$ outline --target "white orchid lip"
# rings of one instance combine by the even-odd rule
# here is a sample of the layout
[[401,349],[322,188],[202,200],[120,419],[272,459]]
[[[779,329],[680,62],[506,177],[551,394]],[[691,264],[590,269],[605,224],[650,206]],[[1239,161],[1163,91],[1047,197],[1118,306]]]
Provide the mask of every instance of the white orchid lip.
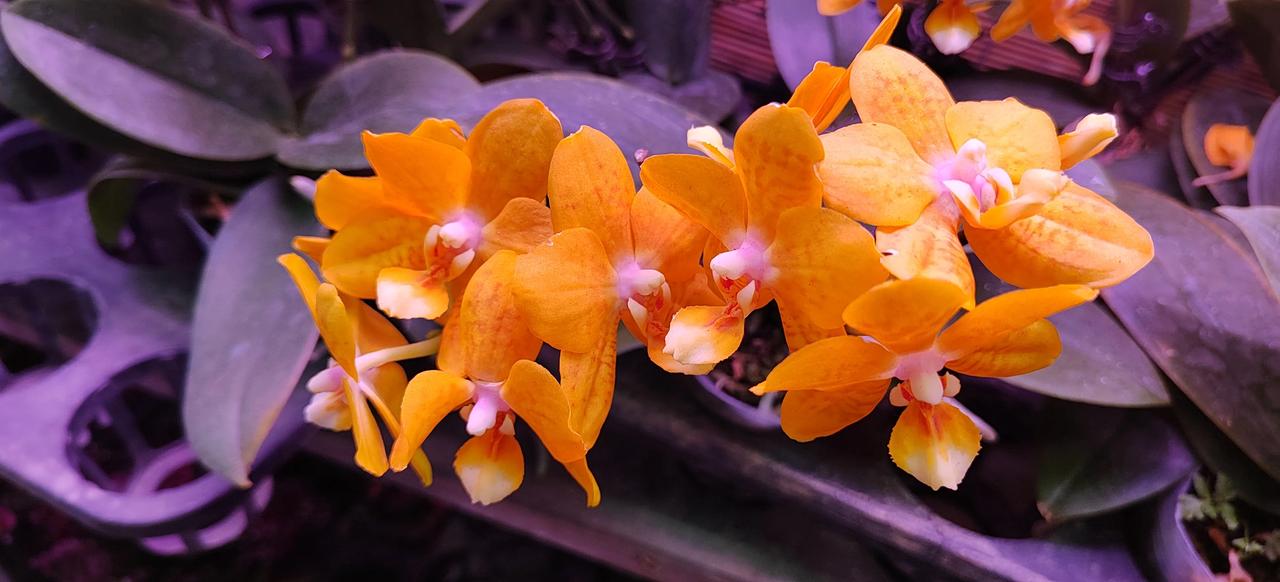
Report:
[[618,296],[625,298],[637,298],[649,296],[663,289],[666,285],[665,275],[661,271],[643,268],[634,262],[620,267],[616,270],[617,278]]
[[770,269],[765,250],[762,246],[751,239],[747,239],[735,249],[722,252],[711,259],[709,266],[721,283],[737,281],[743,277],[747,277],[754,281],[763,281]]
[[[935,350],[930,349],[902,356],[893,375],[900,380],[910,383],[911,396],[915,399],[931,404],[939,404],[945,395],[953,395],[959,390],[959,382],[951,375],[947,373],[948,381],[939,375],[945,366],[947,359]],[[899,391],[897,396],[891,395],[891,402],[898,406],[898,399],[905,405],[906,400]],[[954,382],[954,387],[948,386],[945,382]]]

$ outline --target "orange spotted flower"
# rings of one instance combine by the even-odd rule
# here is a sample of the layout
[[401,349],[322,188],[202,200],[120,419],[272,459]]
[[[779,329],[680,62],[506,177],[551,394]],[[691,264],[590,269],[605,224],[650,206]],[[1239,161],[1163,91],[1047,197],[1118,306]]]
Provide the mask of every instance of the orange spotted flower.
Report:
[[1045,317],[1096,298],[1097,290],[1077,284],[1014,291],[985,301],[943,329],[969,298],[950,282],[919,278],[882,283],[852,302],[843,313],[844,322],[864,336],[840,336],[817,341],[791,354],[751,391],[758,394],[786,390],[780,413],[783,430],[800,442],[833,434],[870,413],[896,378],[889,400],[896,406],[906,406],[890,435],[890,453],[895,464],[932,488],[956,488],[979,450],[979,430],[964,412],[945,400],[960,391],[959,380],[944,369],[975,376],[1004,377],[1028,373],[1052,364],[1062,349],[1057,331]]
[[1110,45],[1112,33],[1108,24],[1098,17],[1082,13],[1090,4],[1092,0],[1013,0],[990,30],[992,38],[998,42],[1005,41],[1029,25],[1036,38],[1049,43],[1064,38],[1080,54],[1093,54],[1092,61],[1083,84],[1091,85],[1097,82],[1101,74],[1101,64]]
[[[307,388],[314,394],[304,413],[308,421],[329,430],[353,432],[356,447],[355,460],[358,466],[378,477],[388,470],[387,455],[381,432],[371,410],[376,410],[392,436],[400,434],[399,412],[407,381],[405,373],[397,361],[431,355],[439,343],[435,338],[409,345],[401,333],[384,317],[360,300],[342,294],[332,284],[320,282],[305,260],[293,253],[279,256],[278,262],[287,269],[309,309],[335,364],[308,380]],[[419,452],[409,460],[425,486],[432,482],[431,468],[425,456]]]
[[707,229],[713,235],[704,255],[712,275],[712,284],[724,299],[724,305],[685,306],[673,316],[664,351],[686,365],[701,366],[718,363],[732,354],[742,341],[745,315],[776,298],[789,344],[794,347],[843,331],[839,313],[848,302],[886,277],[870,235],[861,225],[833,211],[821,208],[822,188],[814,168],[825,156],[810,115],[802,108],[773,104],[758,109],[740,127],[731,153],[703,130],[693,131],[689,141],[712,155],[663,154],[647,158],[640,171],[644,187]]
[[468,138],[464,138],[456,122],[429,118],[411,133],[364,134],[365,153],[377,176],[365,178],[347,176],[331,171],[316,182],[316,215],[325,226],[337,231],[323,255],[322,268],[325,278],[353,297],[377,300],[378,307],[395,318],[439,318],[450,307],[450,294],[461,290],[473,269],[500,249],[526,251],[552,234],[549,212],[544,203],[549,159],[562,134],[560,123],[539,100],[525,99],[504,102],[480,120]]
[[923,277],[949,281],[965,292],[972,306],[973,277],[958,234],[962,220],[969,246],[994,274],[1022,288],[1070,283],[1104,287],[1125,280],[1153,257],[1151,236],[1125,213],[1100,196],[1070,181],[1062,171],[1097,153],[1117,135],[1112,115],[1089,115],[1072,132],[1059,136],[1049,115],[1013,100],[956,103],[940,79],[911,54],[883,44],[864,49],[849,67],[850,96],[864,123],[851,125],[821,136],[828,156],[818,165],[827,206],[856,219],[879,227],[875,239],[889,271],[899,279]]
[[449,413],[460,408],[471,438],[457,451],[453,468],[473,501],[487,505],[502,500],[518,488],[524,477],[524,458],[514,434],[515,418],[525,421],[554,457],[586,491],[589,507],[600,502],[600,491],[585,459],[590,446],[571,422],[581,411],[548,371],[533,361],[543,344],[530,330],[514,299],[516,253],[503,249],[478,268],[464,292],[457,313],[445,326],[437,359],[439,368],[415,375],[406,388],[401,409],[403,429],[391,452],[390,466],[400,471],[412,462],[426,438]]
[[617,331],[621,319],[646,346],[654,362],[673,372],[705,373],[708,369],[683,365],[663,352],[666,332],[676,309],[690,301],[711,302],[717,299],[707,286],[698,261],[707,237],[706,230],[644,189],[637,193],[626,158],[612,140],[594,128],[584,127],[559,143],[551,162],[549,194],[553,224],[558,233],[516,260],[516,298],[536,335],[561,351],[561,377],[570,398],[595,400],[600,411],[583,410],[575,425],[591,444],[600,426],[596,417],[608,409],[614,387]]

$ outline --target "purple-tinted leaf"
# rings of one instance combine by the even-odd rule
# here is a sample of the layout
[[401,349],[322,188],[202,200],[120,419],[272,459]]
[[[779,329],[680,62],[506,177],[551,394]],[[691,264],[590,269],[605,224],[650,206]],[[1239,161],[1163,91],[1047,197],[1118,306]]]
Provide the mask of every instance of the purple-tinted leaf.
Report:
[[41,82],[89,117],[137,141],[187,157],[220,161],[251,161],[272,155],[283,132],[291,130],[295,121],[292,100],[280,74],[244,44],[212,25],[149,1],[86,2],[74,0],[23,0],[10,5],[0,18],[6,41],[15,58]]
[[348,169],[365,169],[369,166],[364,157],[360,134],[365,130],[376,132],[409,132],[426,117],[446,117],[461,99],[465,99],[481,87],[474,77],[455,63],[432,53],[406,50],[395,50],[373,54],[344,65],[322,81],[308,102],[303,114],[300,137],[284,140],[277,157],[281,162],[293,167],[321,171],[331,168]]
[[1248,200],[1249,205],[1280,205],[1280,108],[1273,104],[1267,112],[1256,132],[1254,153],[1247,182]]
[[[1249,127],[1251,132],[1256,132],[1270,104],[1268,99],[1241,90],[1217,88],[1199,92],[1188,103],[1182,117],[1181,138],[1188,157],[1198,177],[1208,176],[1226,171],[1226,167],[1213,165],[1208,159],[1205,149],[1205,135],[1213,124],[1242,125]],[[1212,183],[1206,186],[1214,198],[1222,205],[1245,205],[1248,199],[1247,181],[1244,177],[1232,180]]]
[[815,62],[822,61],[841,66],[848,65],[881,21],[875,2],[864,2],[837,17],[825,17],[818,13],[815,2],[806,0],[768,2],[766,6],[769,39],[775,61],[786,84],[793,90],[812,69]]
[[1140,557],[1146,564],[1150,574],[1158,582],[1210,582],[1218,579],[1198,553],[1180,516],[1179,507],[1179,497],[1189,489],[1190,477],[1180,481],[1168,489],[1155,500],[1145,507],[1134,535]]
[[1175,389],[1171,394],[1172,408],[1179,425],[1200,459],[1214,471],[1227,475],[1235,485],[1239,497],[1258,508],[1280,516],[1280,483],[1265,473],[1236,446],[1184,395]]
[[1274,389],[1280,369],[1280,302],[1253,259],[1212,222],[1173,199],[1132,184],[1120,185],[1118,204],[1151,232],[1156,250],[1154,261],[1123,284],[1104,290],[1102,296],[1138,342],[1185,394],[1253,460],[1272,476],[1280,476],[1280,441],[1273,437],[1280,432],[1280,392]]
[[274,176],[251,187],[233,210],[211,248],[202,277],[193,318],[189,365],[182,407],[184,427],[192,448],[207,467],[236,484],[247,486],[249,468],[275,420],[294,389],[313,350],[317,332],[306,307],[286,273],[275,261],[279,254],[289,252],[292,236],[319,233],[309,205]]
[[1277,42],[1280,42],[1280,4],[1270,0],[1234,0],[1226,3],[1235,33],[1262,70],[1263,75],[1273,88],[1280,89],[1280,55],[1277,51]]
[[1037,489],[1038,507],[1047,520],[1055,522],[1104,513],[1125,507],[1154,495],[1190,474],[1198,466],[1181,436],[1165,418],[1153,411],[1131,410],[1074,405],[1060,405],[1047,417],[1051,419],[1046,429],[1046,445],[1041,454]]
[[1116,195],[1114,185],[1103,166],[1093,159],[1086,159],[1065,172],[1072,181],[1114,202]]
[[1220,207],[1216,211],[1227,218],[1244,234],[1260,265],[1270,282],[1273,289],[1280,295],[1280,206],[1255,206],[1246,208],[1230,207]]
[[658,78],[643,72],[626,74],[620,77],[622,81],[653,93],[661,95],[709,120],[719,121],[724,119],[737,108],[742,97],[741,84],[737,77],[718,70],[707,70],[704,74],[679,85],[670,85]]
[[[1128,333],[1100,304],[1088,303],[1050,317],[1057,328],[1062,342],[1063,350],[1057,361],[1049,367],[1029,374],[1004,379],[1009,383],[1024,389],[1066,400],[1109,406],[1130,407],[1162,406],[1168,404],[1168,395],[1159,371]],[[979,301],[1010,291],[1014,288],[996,277],[977,261],[972,261]]]
[[1170,162],[1178,181],[1179,190],[1187,203],[1196,208],[1207,209],[1215,207],[1218,203],[1206,187],[1193,184],[1198,175],[1187,152],[1181,131],[1176,129],[1169,134],[1169,152]]
[[710,30],[712,0],[629,0],[627,4],[628,14],[635,31],[637,40],[644,46],[644,64],[653,75],[669,85],[680,85],[705,75],[709,69],[711,37]]

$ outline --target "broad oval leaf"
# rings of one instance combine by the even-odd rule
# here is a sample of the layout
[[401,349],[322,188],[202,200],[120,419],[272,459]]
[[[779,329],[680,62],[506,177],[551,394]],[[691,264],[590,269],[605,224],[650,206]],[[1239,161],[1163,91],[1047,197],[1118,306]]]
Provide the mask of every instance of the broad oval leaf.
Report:
[[1172,408],[1175,417],[1187,439],[1204,463],[1215,471],[1226,475],[1235,485],[1239,496],[1255,507],[1280,516],[1280,482],[1267,475],[1237,447],[1184,395],[1175,389],[1171,394]]
[[1280,391],[1274,390],[1280,368],[1280,302],[1253,259],[1210,220],[1167,196],[1128,183],[1119,187],[1118,205],[1150,231],[1156,250],[1154,261],[1127,281],[1103,291],[1103,298],[1138,342],[1180,389],[1259,466],[1274,477],[1280,474],[1280,419]]
[[1274,290],[1280,295],[1280,206],[1255,206],[1253,207],[1219,207],[1217,212],[1228,219],[1243,233]]
[[538,98],[559,118],[565,132],[573,132],[586,125],[602,131],[615,141],[628,159],[634,173],[638,175],[635,153],[692,153],[687,146],[685,134],[691,127],[710,124],[707,120],[662,97],[605,77],[582,73],[540,73],[514,77],[487,84],[466,103],[460,106],[457,119],[466,125],[472,125],[491,109],[506,100],[518,98]]
[[280,74],[243,44],[213,26],[181,14],[156,3],[133,0],[86,2],[75,0],[23,0],[10,5],[0,17],[0,23],[10,50],[19,62],[44,84],[87,116],[131,138],[180,155],[216,161],[246,161],[268,157],[274,153],[282,132],[293,128],[292,99]]
[[1203,186],[1197,186],[1193,182],[1198,176],[1196,171],[1188,155],[1181,131],[1176,129],[1170,132],[1168,145],[1171,165],[1176,176],[1180,192],[1187,203],[1196,208],[1207,209],[1217,206],[1217,202],[1207,188]]
[[[1130,407],[1147,407],[1168,405],[1169,397],[1159,370],[1125,330],[1102,306],[1095,303],[1086,303],[1049,318],[1058,329],[1064,351],[1050,367],[1032,373],[1004,379],[1009,383],[1024,389],[1061,399],[1107,406]],[[980,301],[1015,289],[996,277],[975,259],[973,265],[977,294]]]
[[1280,108],[1273,103],[1258,127],[1255,137],[1254,157],[1251,161],[1247,183],[1249,205],[1280,205]]
[[182,408],[185,433],[203,464],[237,484],[247,487],[249,466],[297,382],[314,349],[317,333],[311,317],[284,269],[275,262],[276,255],[289,251],[292,236],[320,232],[307,203],[276,178],[269,178],[251,187],[233,210],[211,248],[199,288],[193,320],[190,359]]
[[808,0],[766,2],[766,16],[769,40],[776,65],[788,87],[794,89],[812,69],[815,62],[822,61],[841,66],[848,65],[881,21],[875,2],[864,2],[837,17],[827,17],[819,14],[815,2]]
[[286,139],[281,145],[278,159],[284,164],[298,168],[320,171],[332,168],[345,169],[365,169],[369,167],[364,157],[360,134],[364,130],[375,132],[409,132],[426,117],[447,117],[459,100],[468,97],[481,86],[471,74],[450,60],[428,52],[405,50],[391,50],[367,56],[345,65],[323,80],[306,105],[302,118],[300,137]]
[[[1251,132],[1256,133],[1270,104],[1269,100],[1254,94],[1236,89],[1215,88],[1197,93],[1188,103],[1183,113],[1181,132],[1186,154],[1198,176],[1207,176],[1227,171],[1226,167],[1213,165],[1209,160],[1205,150],[1205,135],[1213,124],[1243,125],[1249,127]],[[1232,180],[1213,183],[1206,186],[1214,198],[1222,205],[1245,205],[1248,199],[1247,181],[1244,177]]]
[[1048,417],[1052,419],[1046,429],[1046,444],[1041,453],[1037,487],[1037,505],[1047,520],[1054,522],[1101,514],[1125,507],[1154,495],[1183,479],[1197,468],[1197,463],[1180,434],[1170,422],[1156,412],[1070,405],[1061,407]]

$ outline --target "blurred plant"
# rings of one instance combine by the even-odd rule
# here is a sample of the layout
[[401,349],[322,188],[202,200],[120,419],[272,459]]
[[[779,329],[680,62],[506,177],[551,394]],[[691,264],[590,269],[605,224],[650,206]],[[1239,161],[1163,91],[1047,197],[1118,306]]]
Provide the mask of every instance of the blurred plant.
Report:
[[1216,166],[1224,166],[1230,168],[1222,173],[1199,177],[1192,182],[1194,186],[1203,186],[1214,183],[1240,178],[1247,174],[1254,149],[1254,138],[1249,127],[1240,125],[1213,124],[1206,133],[1203,146],[1207,159]]

